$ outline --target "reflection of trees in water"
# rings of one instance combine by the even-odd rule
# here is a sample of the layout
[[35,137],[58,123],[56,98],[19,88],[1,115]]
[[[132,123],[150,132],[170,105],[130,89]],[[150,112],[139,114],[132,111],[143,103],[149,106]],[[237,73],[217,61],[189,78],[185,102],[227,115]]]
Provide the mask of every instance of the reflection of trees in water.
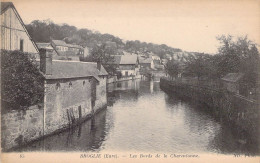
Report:
[[[209,140],[207,148],[210,152],[211,151],[227,154],[241,153],[246,154],[259,154],[258,148],[256,144],[254,144],[246,139],[245,135],[242,130],[240,133],[234,131],[235,126],[231,126],[231,125],[221,121],[221,119],[216,118],[212,113],[211,108],[197,101],[192,100],[188,98],[178,97],[173,94],[169,95],[165,94],[165,99],[166,105],[170,112],[174,114],[175,109],[183,109],[185,122],[189,128],[191,132],[199,135],[203,133],[202,137],[203,136],[208,136],[208,140]],[[178,107],[171,107],[173,106],[180,106]]]
[[229,126],[221,125],[221,126],[220,130],[216,133],[215,134],[214,139],[211,140],[208,147],[210,149],[216,149],[217,151],[218,152],[226,154],[241,154],[258,155],[260,154],[259,151],[257,144],[253,143],[245,138],[241,137],[241,134],[237,133],[234,133],[229,130],[231,130]]

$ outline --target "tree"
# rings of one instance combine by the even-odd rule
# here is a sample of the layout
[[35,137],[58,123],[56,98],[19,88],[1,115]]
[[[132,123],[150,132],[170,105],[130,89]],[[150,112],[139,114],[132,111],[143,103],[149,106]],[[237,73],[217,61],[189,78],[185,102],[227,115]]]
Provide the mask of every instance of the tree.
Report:
[[215,58],[215,62],[217,65],[218,73],[220,77],[221,77],[229,73],[237,72],[246,74],[245,75],[246,81],[249,86],[252,87],[256,87],[257,80],[258,76],[259,66],[260,62],[259,53],[257,49],[257,45],[252,41],[248,40],[248,36],[240,37],[239,37],[234,41],[232,36],[228,35],[228,36],[223,35],[217,38],[220,42],[221,44],[218,49],[219,53]]
[[2,71],[1,75],[2,83],[1,87],[2,91],[1,93],[2,101],[3,106],[4,110],[13,109],[23,109],[35,104],[42,102],[44,91],[44,86],[43,84],[44,78],[39,71],[35,63],[35,59],[29,56],[30,54],[17,51],[9,51],[1,50],[1,67]]
[[185,73],[186,75],[195,76],[199,79],[201,79],[201,77],[209,77],[211,72],[210,63],[209,65],[210,56],[203,53],[201,54],[197,54],[195,58],[195,56],[190,56],[187,61],[186,64]]
[[180,72],[180,68],[179,63],[173,60],[171,60],[167,62],[165,66],[165,70],[166,72],[172,79],[177,77]]
[[106,48],[106,44],[103,43],[103,44],[99,46],[95,46],[92,50],[90,55],[82,59],[82,61],[89,62],[101,62],[101,63],[109,74],[112,75],[114,75],[116,72],[116,66],[114,64],[110,64],[114,62],[114,57],[112,56],[115,52],[114,50],[110,48]]

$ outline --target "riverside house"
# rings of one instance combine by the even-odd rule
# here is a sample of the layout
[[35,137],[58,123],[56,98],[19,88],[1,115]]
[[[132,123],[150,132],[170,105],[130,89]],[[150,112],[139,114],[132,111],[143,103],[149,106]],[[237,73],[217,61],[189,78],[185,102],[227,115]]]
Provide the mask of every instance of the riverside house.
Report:
[[40,50],[29,35],[19,15],[14,6],[11,2],[1,2],[1,49],[8,50],[19,50],[40,56],[37,60],[39,65],[39,70],[43,77],[43,84],[44,90],[42,93],[44,98],[40,103],[29,107],[23,110],[13,109],[1,114],[1,146],[4,151],[27,143],[47,135],[55,133],[81,122],[96,113],[107,105],[107,94],[106,90],[107,73],[103,66],[99,63],[62,60],[57,60],[53,59],[55,52],[57,51],[48,44],[39,44]]
[[139,78],[140,74],[139,70],[140,68],[139,60],[137,55],[135,54],[128,54],[128,53],[124,55],[113,55],[113,61],[108,62],[107,64],[112,64],[116,66],[117,71],[120,75],[119,79],[120,78],[128,79]]

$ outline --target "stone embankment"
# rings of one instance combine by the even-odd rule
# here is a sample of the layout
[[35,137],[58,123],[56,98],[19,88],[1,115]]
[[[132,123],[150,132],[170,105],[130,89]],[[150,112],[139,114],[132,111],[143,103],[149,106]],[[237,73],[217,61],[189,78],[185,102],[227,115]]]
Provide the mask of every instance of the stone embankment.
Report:
[[235,94],[219,89],[208,87],[201,85],[188,84],[183,82],[176,82],[165,78],[160,78],[160,85],[161,89],[170,94],[174,94],[181,97],[187,98],[198,101],[207,105],[213,115],[223,121],[230,125],[236,127],[231,127],[239,134],[245,138],[250,138],[250,141],[258,143],[259,141],[259,105],[256,101],[250,100],[242,96]]

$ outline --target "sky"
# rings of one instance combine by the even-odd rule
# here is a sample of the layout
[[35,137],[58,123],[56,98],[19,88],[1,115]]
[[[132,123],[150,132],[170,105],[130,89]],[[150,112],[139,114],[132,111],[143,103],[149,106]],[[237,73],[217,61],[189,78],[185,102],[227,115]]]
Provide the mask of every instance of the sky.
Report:
[[27,24],[34,20],[43,20],[50,19],[55,23],[59,24],[64,23],[75,26],[78,28],[86,28],[103,33],[107,33],[112,34],[124,40],[137,40],[159,44],[165,44],[172,47],[181,49],[185,51],[192,51],[210,53],[216,53],[219,43],[216,39],[217,36],[223,35],[243,36],[247,35],[250,40],[260,44],[260,0],[217,0],[171,0],[173,1],[165,0],[158,1],[152,0],[99,0],[95,1],[89,0],[12,0],[15,6],[23,20]]

